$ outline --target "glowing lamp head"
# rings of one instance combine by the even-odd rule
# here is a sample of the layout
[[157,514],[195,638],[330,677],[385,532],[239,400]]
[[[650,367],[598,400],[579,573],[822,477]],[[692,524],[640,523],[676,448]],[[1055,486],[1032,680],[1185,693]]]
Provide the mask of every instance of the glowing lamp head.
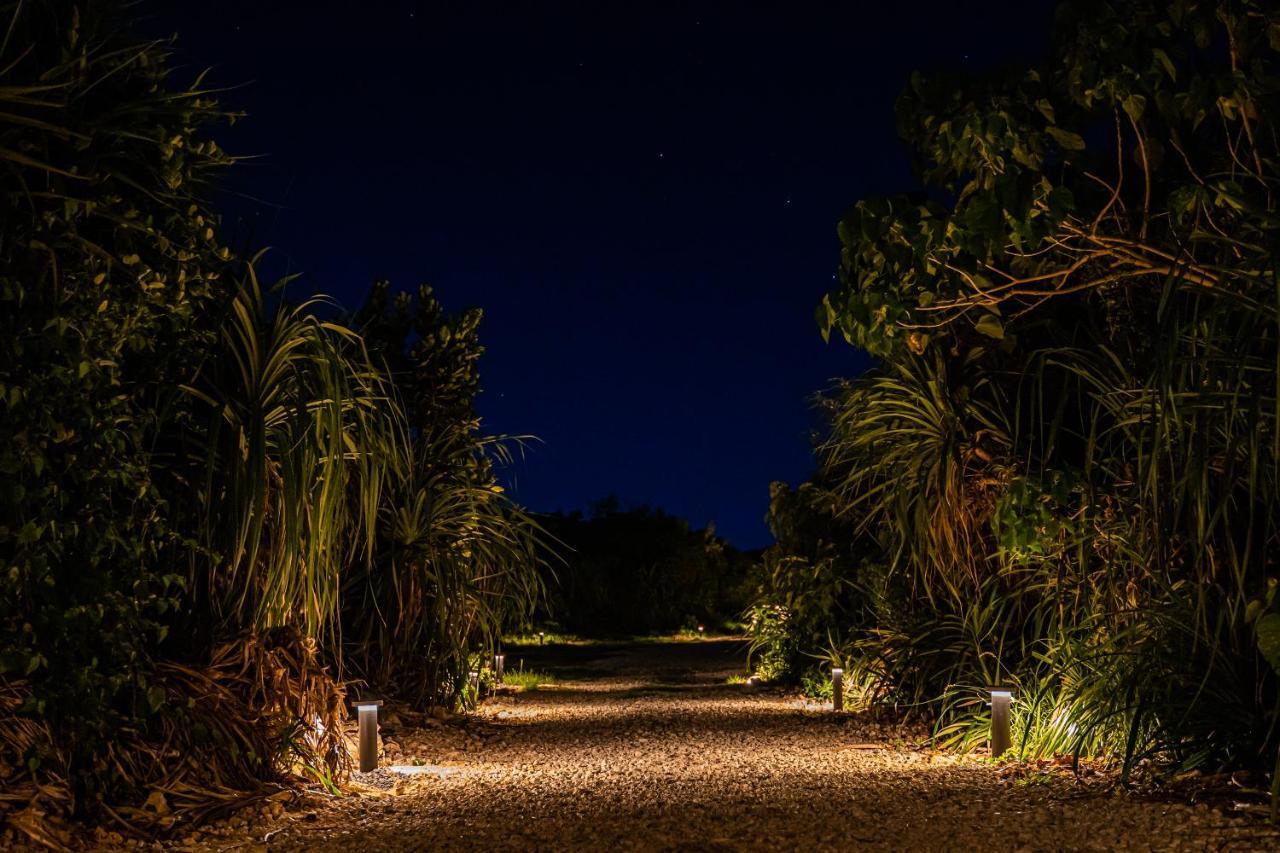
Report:
[[841,677],[843,674],[843,670],[840,668],[833,668],[831,671],[833,678]]

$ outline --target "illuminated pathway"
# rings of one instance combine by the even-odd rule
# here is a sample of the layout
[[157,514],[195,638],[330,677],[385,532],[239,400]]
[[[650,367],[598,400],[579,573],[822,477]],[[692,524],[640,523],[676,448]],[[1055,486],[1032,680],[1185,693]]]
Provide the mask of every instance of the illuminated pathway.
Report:
[[470,725],[387,726],[391,762],[426,761],[420,775],[408,779],[377,773],[391,790],[325,805],[305,818],[290,815],[268,835],[272,849],[348,850],[459,849],[721,850],[866,849],[882,850],[1259,849],[1278,842],[1254,820],[1108,793],[1060,774],[1014,782],[989,764],[891,745],[897,731],[801,708],[785,694],[725,684],[727,676],[743,672],[744,648],[737,642],[526,649],[508,654],[509,667],[523,656],[527,666],[558,673],[559,686],[491,701]]

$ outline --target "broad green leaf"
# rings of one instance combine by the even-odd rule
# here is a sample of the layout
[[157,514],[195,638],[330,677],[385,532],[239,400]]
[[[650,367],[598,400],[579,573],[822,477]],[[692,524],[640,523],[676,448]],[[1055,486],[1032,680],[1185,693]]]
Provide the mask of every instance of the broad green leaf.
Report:
[[1125,111],[1135,123],[1139,121],[1145,112],[1146,100],[1144,96],[1137,94],[1132,94],[1124,99],[1122,106]]
[[1046,128],[1046,132],[1054,139],[1061,148],[1073,151],[1084,150],[1086,146],[1083,137],[1073,132],[1067,131],[1053,126]]
[[1246,624],[1252,624],[1264,607],[1262,600],[1254,599],[1247,605],[1245,613],[1245,620]]
[[992,338],[999,340],[1004,338],[1004,328],[999,318],[992,314],[984,314],[975,324],[975,329],[985,335]]
[[1257,646],[1259,651],[1276,673],[1280,675],[1280,613],[1269,612],[1258,619],[1255,629],[1257,637]]

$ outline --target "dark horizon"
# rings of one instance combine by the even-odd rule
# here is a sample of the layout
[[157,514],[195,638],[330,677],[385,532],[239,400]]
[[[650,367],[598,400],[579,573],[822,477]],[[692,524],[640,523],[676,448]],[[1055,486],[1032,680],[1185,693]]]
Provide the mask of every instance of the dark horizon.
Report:
[[651,505],[717,531],[743,550],[765,545],[769,481],[798,482],[811,472],[812,396],[836,378],[858,376],[871,360],[840,340],[824,346],[812,316],[838,265],[837,220],[854,200],[912,185],[909,157],[893,131],[892,105],[913,69],[991,67],[1039,53],[1052,4],[899,4],[869,9],[811,7],[806,15],[706,3],[622,12],[572,4],[540,5],[537,10],[501,3],[440,11],[425,4],[395,3],[351,17],[344,4],[259,4],[234,0],[214,6],[146,6],[153,33],[177,33],[178,62],[189,75],[208,64],[226,105],[249,114],[222,138],[233,153],[266,155],[232,169],[223,207],[228,236],[270,247],[267,273],[303,272],[302,288],[326,292],[355,309],[372,279],[387,278],[397,290],[431,283],[449,311],[484,308],[481,412],[487,431],[539,437],[505,476],[516,498],[536,511],[571,511],[613,494],[626,506]]

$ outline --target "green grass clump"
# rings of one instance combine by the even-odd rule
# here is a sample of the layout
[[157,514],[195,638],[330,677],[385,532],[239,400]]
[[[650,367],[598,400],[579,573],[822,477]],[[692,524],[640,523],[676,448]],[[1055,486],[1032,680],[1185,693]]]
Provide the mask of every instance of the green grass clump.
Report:
[[512,646],[565,645],[590,645],[601,641],[566,633],[549,631],[540,635],[537,631],[504,638],[506,644]]
[[526,691],[531,691],[545,685],[551,685],[555,684],[555,678],[548,673],[534,670],[520,670],[504,673],[503,686],[510,687],[516,687]]

